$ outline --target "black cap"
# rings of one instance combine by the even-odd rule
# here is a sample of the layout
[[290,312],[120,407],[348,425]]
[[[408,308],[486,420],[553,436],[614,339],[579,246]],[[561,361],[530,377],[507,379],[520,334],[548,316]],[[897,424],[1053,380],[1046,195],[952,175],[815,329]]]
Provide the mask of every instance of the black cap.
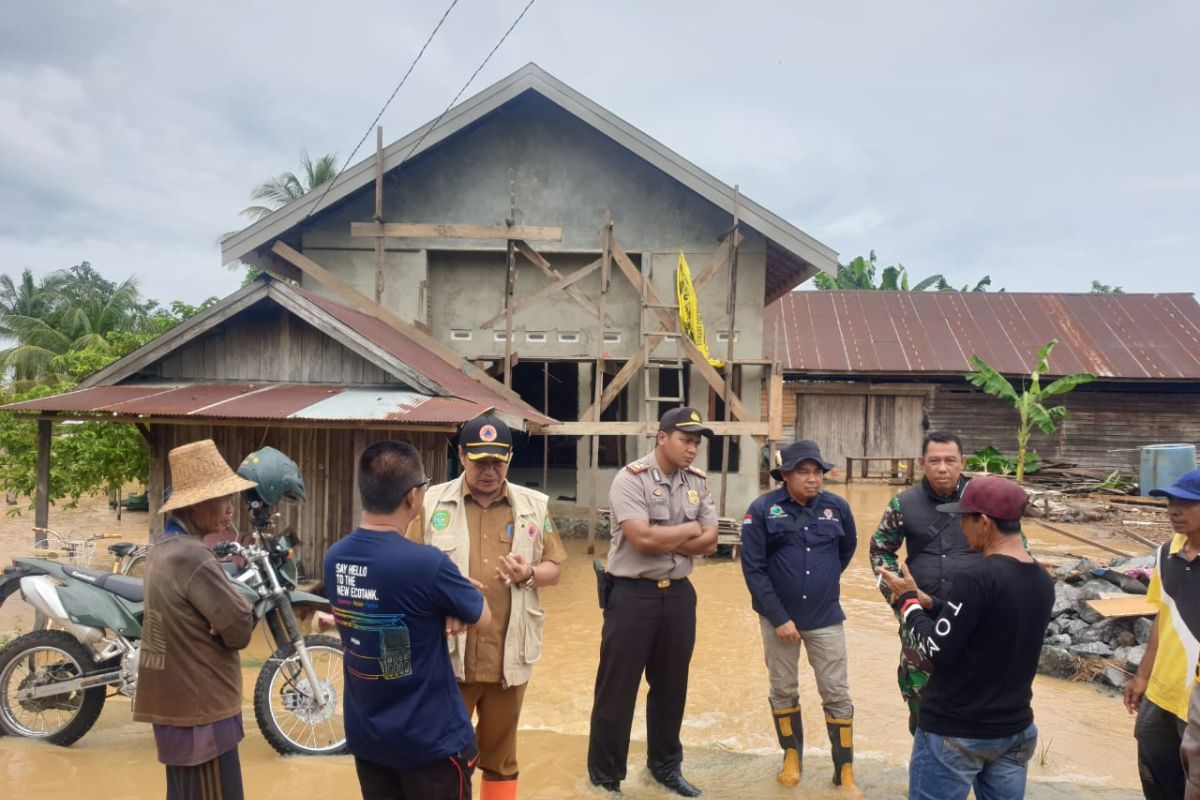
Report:
[[459,443],[470,460],[478,460],[494,458],[509,462],[512,452],[512,438],[510,430],[506,423],[494,416],[484,415],[473,419],[466,423],[460,432]]
[[668,411],[660,418],[659,431],[669,433],[675,431],[699,434],[712,437],[713,433],[712,429],[705,426],[699,411],[691,407],[680,407]]
[[782,473],[792,470],[803,461],[808,460],[816,462],[821,468],[823,472],[828,472],[834,465],[823,460],[819,447],[815,441],[809,440],[799,440],[783,449],[780,454],[781,464],[771,470],[770,474],[776,481],[783,481]]

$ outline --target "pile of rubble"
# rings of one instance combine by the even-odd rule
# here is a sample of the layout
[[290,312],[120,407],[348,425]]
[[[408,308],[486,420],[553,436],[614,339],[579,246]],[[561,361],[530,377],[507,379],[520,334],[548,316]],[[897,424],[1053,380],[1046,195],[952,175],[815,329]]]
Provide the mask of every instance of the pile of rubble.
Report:
[[1055,600],[1037,671],[1047,675],[1078,680],[1095,681],[1120,690],[1135,674],[1144,656],[1153,621],[1153,616],[1106,616],[1093,608],[1087,601],[1123,596],[1145,595],[1150,570],[1153,566],[1153,554],[1124,559],[1105,567],[1083,558],[1064,563],[1055,570]]

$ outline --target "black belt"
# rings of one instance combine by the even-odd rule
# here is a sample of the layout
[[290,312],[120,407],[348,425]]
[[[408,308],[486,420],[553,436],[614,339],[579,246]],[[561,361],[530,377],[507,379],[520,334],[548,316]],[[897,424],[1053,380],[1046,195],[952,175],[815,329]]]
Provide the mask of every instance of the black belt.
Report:
[[639,578],[610,575],[614,580],[621,581],[631,582],[639,584],[649,584],[654,586],[659,589],[664,589],[668,588],[673,584],[678,584],[688,582],[688,577],[676,579],[667,579]]

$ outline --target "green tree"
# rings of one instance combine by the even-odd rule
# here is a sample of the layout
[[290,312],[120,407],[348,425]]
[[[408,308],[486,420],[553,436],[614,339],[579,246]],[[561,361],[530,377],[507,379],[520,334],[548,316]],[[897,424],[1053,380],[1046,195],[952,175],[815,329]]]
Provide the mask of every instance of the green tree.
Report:
[[1102,283],[1094,279],[1091,283],[1090,293],[1097,294],[1124,294],[1123,288],[1119,286],[1113,286]]
[[1061,377],[1042,388],[1041,377],[1049,368],[1048,359],[1058,340],[1053,339],[1038,350],[1036,368],[1021,383],[1020,391],[1006,378],[976,355],[970,356],[969,361],[974,370],[965,376],[971,384],[1006,402],[1015,408],[1018,414],[1016,480],[1022,480],[1025,472],[1028,440],[1034,425],[1047,434],[1053,433],[1059,424],[1067,415],[1067,408],[1063,405],[1048,407],[1045,402],[1050,398],[1069,392],[1078,386],[1095,380],[1095,376],[1088,373],[1078,373]]
[[[954,289],[941,274],[932,275],[910,285],[907,269],[902,263],[885,267],[879,272],[876,253],[872,250],[866,258],[859,256],[847,264],[839,264],[834,276],[819,272],[813,279],[817,288],[824,291],[845,290],[923,291],[933,288],[939,291],[985,291],[992,281],[987,275],[972,288],[965,286],[960,290]],[[876,283],[876,274],[880,277]]]
[[315,163],[311,160],[306,150],[302,150],[301,155],[302,176],[298,176],[290,171],[282,173],[255,186],[251,193],[251,199],[262,203],[248,207],[242,211],[241,215],[253,220],[261,219],[323,184],[335,178],[338,172],[336,161],[336,154],[328,154],[319,158]]

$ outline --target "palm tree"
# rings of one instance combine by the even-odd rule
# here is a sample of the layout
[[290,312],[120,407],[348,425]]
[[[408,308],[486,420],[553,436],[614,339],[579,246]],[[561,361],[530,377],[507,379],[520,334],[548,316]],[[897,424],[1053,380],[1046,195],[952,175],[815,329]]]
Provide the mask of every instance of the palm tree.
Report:
[[876,253],[872,250],[867,258],[858,256],[848,264],[839,264],[835,274],[818,273],[813,279],[817,288],[824,291],[844,290],[923,291],[933,288],[939,291],[983,292],[991,283],[990,276],[985,276],[972,288],[965,286],[959,291],[949,284],[941,274],[935,274],[921,280],[910,286],[907,270],[903,264],[885,267],[877,284],[876,275],[878,269]]
[[16,384],[58,379],[53,362],[55,357],[69,352],[90,349],[106,351],[110,346],[106,335],[113,332],[138,330],[144,320],[145,308],[141,303],[136,279],[132,277],[119,284],[105,279],[86,262],[74,267],[54,273],[41,282],[40,287],[28,281],[28,271],[16,287],[8,276],[0,276],[0,331],[15,339],[15,344],[0,352],[0,370],[10,371]]
[[305,149],[301,151],[301,165],[303,169],[303,179],[292,172],[285,172],[254,187],[251,194],[252,200],[263,201],[267,204],[249,206],[240,213],[244,216],[256,220],[263,218],[321,185],[335,178],[338,173],[336,162],[336,154],[328,154],[313,162]]

